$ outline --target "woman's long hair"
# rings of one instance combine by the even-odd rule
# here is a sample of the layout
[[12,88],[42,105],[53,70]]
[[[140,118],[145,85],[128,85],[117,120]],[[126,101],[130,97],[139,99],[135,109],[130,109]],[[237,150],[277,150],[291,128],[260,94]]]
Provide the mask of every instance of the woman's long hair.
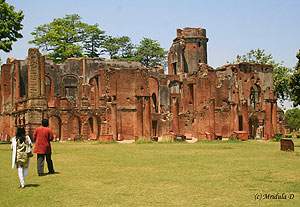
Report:
[[20,140],[20,143],[23,143],[25,140],[25,128],[23,126],[19,126],[17,129],[16,136],[16,138]]

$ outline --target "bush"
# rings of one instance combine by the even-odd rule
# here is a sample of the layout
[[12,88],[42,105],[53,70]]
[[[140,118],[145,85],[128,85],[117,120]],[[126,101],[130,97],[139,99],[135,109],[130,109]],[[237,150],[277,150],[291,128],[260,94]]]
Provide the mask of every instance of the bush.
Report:
[[296,134],[296,137],[299,138],[300,138],[300,134]]
[[285,134],[285,138],[292,138],[292,134]]
[[276,135],[274,137],[273,141],[278,141],[276,142],[280,141],[281,138],[282,140],[282,135],[278,133],[276,133]]

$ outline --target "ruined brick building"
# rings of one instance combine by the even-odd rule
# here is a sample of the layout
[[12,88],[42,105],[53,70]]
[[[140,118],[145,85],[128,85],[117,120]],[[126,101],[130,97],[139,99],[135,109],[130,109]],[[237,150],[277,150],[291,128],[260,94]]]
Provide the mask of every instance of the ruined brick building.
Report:
[[8,59],[6,64],[2,65],[0,84],[0,135],[2,140],[14,136],[17,125],[24,125],[28,134],[32,135],[35,128],[39,126],[42,118],[49,118],[51,127],[56,137],[62,140],[72,140],[76,138],[103,140],[113,140],[134,139],[155,137],[170,138],[180,135],[202,139],[215,139],[219,137],[229,137],[236,132],[252,138],[258,133],[267,139],[272,138],[277,131],[284,132],[282,125],[282,115],[278,109],[274,95],[273,74],[271,66],[243,62],[235,64],[230,64],[214,69],[207,64],[207,43],[206,30],[201,28],[185,28],[179,29],[168,54],[168,74],[160,67],[144,68],[140,63],[105,59],[101,58],[71,58],[61,64],[56,64],[49,58],[40,54],[37,48],[29,48],[28,57],[24,60]]

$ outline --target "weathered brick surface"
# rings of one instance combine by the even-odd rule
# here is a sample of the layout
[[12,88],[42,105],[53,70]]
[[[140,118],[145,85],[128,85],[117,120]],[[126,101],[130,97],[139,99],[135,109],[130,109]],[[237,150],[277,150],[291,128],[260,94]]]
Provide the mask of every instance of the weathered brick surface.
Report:
[[177,36],[174,40],[169,52],[168,75],[164,74],[162,67],[144,68],[140,63],[114,60],[108,60],[101,58],[71,58],[61,64],[56,64],[49,58],[40,54],[37,48],[29,49],[27,60],[10,59],[2,67],[0,79],[0,137],[2,141],[13,136],[18,125],[24,125],[28,134],[32,135],[35,128],[39,126],[42,118],[49,118],[51,127],[56,138],[61,140],[88,139],[105,141],[144,138],[149,139],[153,136],[163,139],[172,139],[185,134],[201,139],[216,139],[216,135],[224,138],[234,136],[236,131],[243,131],[242,139],[253,138],[258,135],[263,136],[268,139],[273,137],[277,131],[283,134],[289,129],[285,125],[284,115],[276,104],[274,93],[272,66],[244,62],[225,65],[215,69],[207,65],[207,43],[206,30],[201,28],[186,28],[177,30]]

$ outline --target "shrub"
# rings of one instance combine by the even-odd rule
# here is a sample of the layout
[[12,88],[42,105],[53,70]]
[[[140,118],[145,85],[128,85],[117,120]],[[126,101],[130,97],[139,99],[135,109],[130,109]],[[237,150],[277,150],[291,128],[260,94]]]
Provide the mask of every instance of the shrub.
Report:
[[296,134],[296,137],[299,138],[300,138],[300,134]]
[[285,134],[285,138],[292,138],[292,134]]
[[274,137],[273,141],[277,141],[276,142],[280,141],[280,140],[282,137],[282,135],[278,133],[276,133],[276,135]]

